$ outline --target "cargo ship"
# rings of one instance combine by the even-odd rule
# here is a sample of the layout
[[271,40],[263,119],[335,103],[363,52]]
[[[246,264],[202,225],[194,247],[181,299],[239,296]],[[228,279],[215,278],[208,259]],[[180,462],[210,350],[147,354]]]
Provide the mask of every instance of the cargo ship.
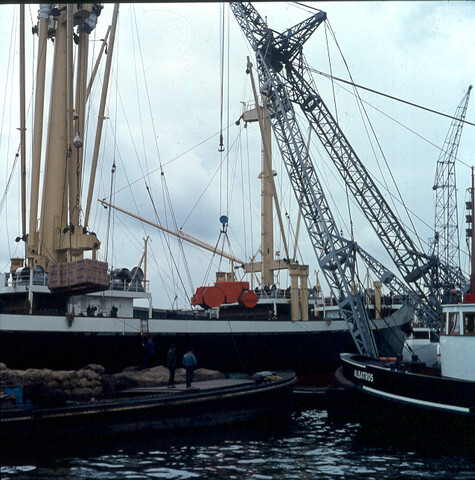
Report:
[[[146,274],[146,261],[132,269],[111,267],[100,256],[101,241],[89,228],[91,207],[114,48],[118,11],[117,5],[95,61],[97,67],[107,49],[98,115],[86,202],[81,194],[87,190],[77,184],[85,175],[84,135],[90,90],[96,79],[96,67],[88,78],[88,44],[90,34],[96,27],[102,8],[100,4],[41,4],[33,31],[38,39],[31,166],[26,167],[26,132],[24,107],[21,116],[21,171],[31,170],[29,212],[26,207],[26,176],[22,174],[22,232],[17,240],[25,245],[23,258],[12,258],[9,271],[0,275],[0,360],[10,368],[79,368],[90,363],[99,363],[112,372],[140,363],[144,338],[152,335],[156,346],[156,362],[163,363],[170,343],[176,344],[178,354],[192,345],[198,357],[199,366],[227,372],[252,372],[268,369],[293,369],[301,379],[320,377],[330,381],[341,352],[354,350],[353,342],[334,298],[324,298],[320,286],[308,288],[309,267],[298,262],[294,253],[283,260],[276,258],[273,236],[273,204],[276,200],[274,173],[265,158],[271,154],[264,148],[261,179],[262,233],[261,262],[246,262],[227,255],[228,259],[253,277],[260,273],[259,285],[238,280],[234,271],[217,273],[215,285],[198,287],[188,309],[159,309],[153,307],[149,280]],[[405,336],[401,329],[410,324],[414,314],[402,298],[382,296],[380,282],[368,291],[368,309],[375,337],[382,354],[390,356],[402,351]],[[205,289],[219,287],[219,282],[240,283],[242,288],[237,297],[226,294],[206,300]],[[277,288],[274,282],[276,271],[289,270],[292,285],[287,289]],[[47,118],[44,112],[45,80],[51,80],[50,112]],[[244,111],[241,120],[247,123],[258,121],[260,107]],[[54,50],[51,73],[46,74],[46,53],[53,46]],[[262,130],[263,145],[270,143],[269,126]],[[25,95],[24,74],[20,81],[21,100]],[[44,171],[42,195],[40,189],[40,171]],[[227,218],[222,217],[222,232],[226,232]],[[174,235],[183,239],[183,232],[174,231]],[[46,144],[42,143],[44,124]]]

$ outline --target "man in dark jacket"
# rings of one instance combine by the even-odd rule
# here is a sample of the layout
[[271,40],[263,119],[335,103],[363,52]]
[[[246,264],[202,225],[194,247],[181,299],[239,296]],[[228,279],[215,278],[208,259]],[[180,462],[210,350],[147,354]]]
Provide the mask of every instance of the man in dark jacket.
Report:
[[152,335],[148,336],[147,343],[143,344],[144,356],[143,369],[146,369],[150,367],[152,362],[153,357],[155,352],[155,348],[152,336],[150,336]]
[[175,387],[174,382],[176,366],[175,344],[171,344],[169,350],[167,354],[167,366],[169,370],[169,377],[168,386],[169,388],[173,388]]

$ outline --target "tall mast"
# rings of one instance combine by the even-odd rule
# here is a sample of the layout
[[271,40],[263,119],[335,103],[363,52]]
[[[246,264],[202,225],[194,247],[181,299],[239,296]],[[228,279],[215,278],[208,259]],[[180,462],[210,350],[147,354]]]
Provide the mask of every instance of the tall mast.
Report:
[[33,138],[30,197],[30,211],[29,224],[28,247],[28,257],[32,257],[38,253],[38,236],[37,227],[39,195],[39,189],[42,143],[44,108],[45,76],[48,30],[48,24],[51,8],[51,4],[45,4],[40,6],[38,17],[38,47],[35,98]]
[[26,132],[25,119],[25,8],[23,4],[20,7],[20,117],[21,147],[21,210],[22,232],[23,239],[26,237],[26,140],[25,136]]
[[[39,23],[40,46],[38,57],[38,81],[36,103],[34,153],[32,177],[32,209],[30,218],[31,238],[28,255],[32,261],[32,265],[40,265],[48,271],[49,265],[83,258],[84,251],[91,251],[94,260],[100,244],[95,234],[87,232],[80,224],[80,193],[82,158],[82,140],[79,135],[83,135],[86,97],[87,75],[88,36],[95,27],[102,8],[99,4],[58,4],[55,8],[40,6]],[[36,221],[42,132],[44,89],[44,71],[46,40],[48,33],[47,22],[54,17],[55,26],[51,33],[54,37],[55,48],[54,53],[50,108],[48,124],[39,237],[36,241]],[[76,100],[74,96],[74,38],[76,34],[79,39],[76,91]],[[77,26],[77,35],[73,30]]]
[[97,166],[97,162],[104,118],[106,98],[107,98],[108,85],[112,61],[112,56],[114,47],[119,5],[117,2],[114,7],[108,54],[106,63],[101,100],[99,110],[98,119],[94,149],[91,167],[91,172],[86,207],[84,224],[86,228],[88,226],[90,210],[91,206],[95,180]]
[[67,62],[67,37],[66,14],[62,10],[57,19],[55,42],[54,61],[47,143],[41,217],[39,253],[47,263],[58,263],[66,261],[65,253],[59,252],[57,247],[59,232],[67,226],[67,213],[66,182],[67,166],[66,162],[68,146],[67,141],[67,88],[66,68]]
[[82,145],[84,137],[86,109],[87,64],[89,44],[89,36],[85,31],[81,31],[79,35],[76,88],[74,128],[75,145],[73,149],[72,168],[70,172],[70,219],[72,225],[79,226],[80,221],[79,218],[81,199],[82,172],[83,166],[83,152]]

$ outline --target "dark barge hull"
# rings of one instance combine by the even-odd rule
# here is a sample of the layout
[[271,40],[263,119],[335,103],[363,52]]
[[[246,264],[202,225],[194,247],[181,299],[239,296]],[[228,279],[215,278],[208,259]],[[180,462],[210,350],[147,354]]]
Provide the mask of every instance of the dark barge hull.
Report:
[[[257,371],[292,369],[300,376],[315,375],[333,373],[339,364],[339,354],[344,351],[354,351],[354,345],[350,335],[347,331],[318,332],[305,330],[304,324],[300,333],[209,333],[154,333],[155,353],[154,364],[166,364],[166,355],[171,343],[176,344],[177,352],[180,359],[190,346],[195,350],[200,367],[218,370],[222,372],[243,372],[251,374]],[[81,368],[90,363],[100,364],[110,372],[118,372],[131,365],[140,365],[142,361],[142,338],[140,334],[94,334],[83,333],[2,331],[0,335],[0,360],[10,369],[45,368],[60,370],[68,370]],[[390,349],[385,348],[384,333],[375,332],[378,343],[389,356],[395,355]]]
[[261,383],[251,382],[244,383],[228,381],[229,385],[199,390],[199,382],[195,384],[198,388],[181,392],[172,393],[145,395],[92,402],[84,402],[57,408],[24,410],[16,409],[1,409],[1,444],[5,445],[51,441],[76,441],[93,437],[148,431],[158,431],[188,429],[199,427],[210,427],[279,419],[288,419],[293,409],[293,387],[296,381],[294,371],[278,372],[279,379]]
[[422,445],[438,445],[443,448],[448,445],[458,444],[463,450],[475,454],[475,382],[452,379],[435,375],[405,371],[396,366],[355,354],[341,354],[342,370],[336,377],[348,392],[343,405],[334,403],[328,414],[333,419],[361,423],[365,431],[375,439],[388,440],[388,436],[397,441]]

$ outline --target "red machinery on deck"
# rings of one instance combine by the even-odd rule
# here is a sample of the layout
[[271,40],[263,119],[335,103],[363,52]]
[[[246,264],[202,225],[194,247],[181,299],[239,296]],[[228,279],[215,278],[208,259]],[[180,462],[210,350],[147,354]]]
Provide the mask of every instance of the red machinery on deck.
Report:
[[198,305],[204,308],[216,308],[223,304],[229,304],[238,302],[239,304],[248,308],[252,308],[256,306],[258,298],[254,291],[249,290],[249,282],[227,281],[218,281],[212,286],[203,286],[198,288],[190,303],[194,306]]

